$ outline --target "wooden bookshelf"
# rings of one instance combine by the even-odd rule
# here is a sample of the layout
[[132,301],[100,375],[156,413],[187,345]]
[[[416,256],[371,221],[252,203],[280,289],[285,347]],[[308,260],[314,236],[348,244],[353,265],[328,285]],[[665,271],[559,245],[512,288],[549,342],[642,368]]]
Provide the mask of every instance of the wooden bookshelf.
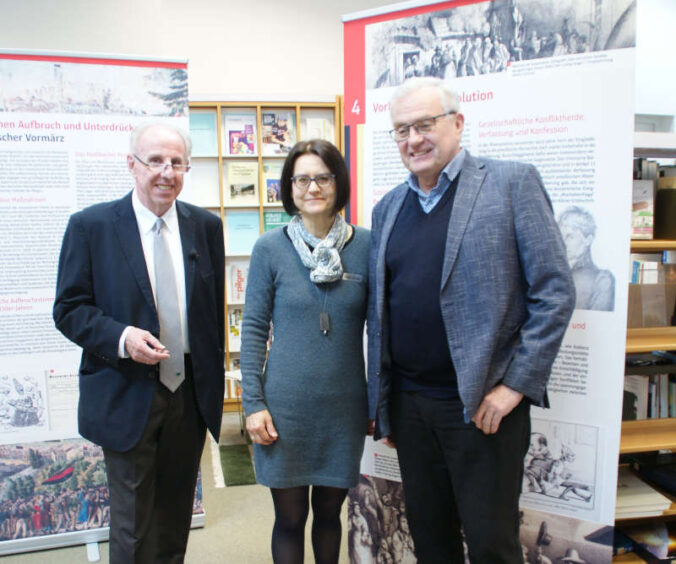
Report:
[[645,240],[631,239],[631,252],[641,253],[650,252],[660,252],[664,250],[676,250],[676,240]]
[[[621,429],[620,454],[634,453],[676,449],[676,418],[662,418],[631,421],[623,421]],[[626,353],[647,353],[657,350],[676,350],[676,327],[652,327],[627,329]],[[676,158],[676,133],[636,132],[634,138],[634,156],[652,158]],[[676,240],[632,240],[630,245],[631,251],[636,253],[659,252],[666,250],[676,250]],[[644,558],[634,553],[630,553],[613,557],[612,564],[637,564],[647,562]],[[640,520],[655,520],[674,519],[676,515],[676,498],[669,495],[673,505],[660,516],[644,518]],[[617,520],[623,523],[634,520]]]
[[622,421],[622,431],[620,443],[620,454],[644,452],[666,449],[676,449],[676,418],[664,418],[660,419],[653,419]]
[[[266,115],[285,119],[292,138],[286,140],[288,144],[315,137],[327,139],[343,151],[342,97],[337,96],[333,99],[302,102],[290,101],[195,100],[190,102],[191,120],[190,128],[193,144],[190,196],[192,202],[220,216],[223,222],[226,241],[226,325],[225,362],[226,370],[236,370],[239,357],[239,338],[237,334],[237,320],[241,320],[244,303],[243,295],[235,295],[232,281],[247,269],[252,243],[263,231],[288,221],[278,194],[267,182],[274,180],[280,172],[289,148],[271,152],[271,127],[266,127]],[[240,411],[241,402],[226,378],[226,396],[224,400],[224,411]],[[235,231],[239,237],[231,236]]]
[[652,327],[650,328],[631,328],[627,330],[626,353],[637,353],[650,352],[656,350],[676,350],[676,327]]

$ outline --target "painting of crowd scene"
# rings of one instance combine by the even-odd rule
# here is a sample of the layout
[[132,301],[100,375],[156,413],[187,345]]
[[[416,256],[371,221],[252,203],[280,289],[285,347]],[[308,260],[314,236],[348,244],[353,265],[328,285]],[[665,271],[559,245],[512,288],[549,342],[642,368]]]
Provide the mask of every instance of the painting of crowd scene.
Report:
[[[110,516],[108,491],[103,452],[101,448],[83,439],[38,442],[26,444],[0,445],[0,541],[100,528],[109,526]],[[203,513],[201,472],[198,476],[196,493],[193,505],[193,514]]]
[[65,440],[9,445],[0,445],[0,541],[104,527],[109,526],[109,512],[108,493],[102,449],[84,440]]
[[419,76],[431,76],[444,79],[504,72],[514,63],[536,59],[631,47],[635,46],[636,0],[495,0],[369,25],[366,31],[366,84],[369,89],[396,86],[408,78]]

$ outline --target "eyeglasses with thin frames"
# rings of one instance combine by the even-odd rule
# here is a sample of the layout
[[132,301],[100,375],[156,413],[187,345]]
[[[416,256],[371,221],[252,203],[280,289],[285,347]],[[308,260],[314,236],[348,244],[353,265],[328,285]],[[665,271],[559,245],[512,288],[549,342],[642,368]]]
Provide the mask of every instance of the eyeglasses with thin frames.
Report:
[[307,175],[297,175],[290,178],[296,187],[304,191],[309,189],[311,182],[314,181],[319,188],[327,188],[332,185],[335,178],[335,174],[326,173],[320,174],[315,177],[311,177]]
[[449,111],[438,115],[423,119],[417,121],[409,124],[402,124],[389,131],[390,136],[397,142],[401,142],[407,140],[410,135],[411,126],[419,135],[424,135],[429,133],[435,129],[437,120],[440,118],[450,115],[457,114],[457,111]]
[[171,167],[175,174],[184,174],[188,172],[191,168],[191,164],[175,163],[167,163],[157,160],[153,160],[147,163],[135,154],[132,156],[137,159],[141,163],[155,173],[161,173],[165,171],[167,167]]

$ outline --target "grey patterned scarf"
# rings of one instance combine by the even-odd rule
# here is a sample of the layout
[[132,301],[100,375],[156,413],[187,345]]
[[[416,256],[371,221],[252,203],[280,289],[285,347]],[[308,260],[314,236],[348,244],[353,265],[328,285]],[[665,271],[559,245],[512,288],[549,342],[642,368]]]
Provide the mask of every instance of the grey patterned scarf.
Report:
[[[299,215],[295,215],[288,225],[288,233],[304,265],[310,269],[310,280],[315,283],[324,283],[336,281],[342,278],[343,269],[339,254],[342,250],[348,237],[349,227],[341,215],[337,214],[332,227],[324,239],[317,238],[307,231]],[[310,252],[309,245],[315,249]]]

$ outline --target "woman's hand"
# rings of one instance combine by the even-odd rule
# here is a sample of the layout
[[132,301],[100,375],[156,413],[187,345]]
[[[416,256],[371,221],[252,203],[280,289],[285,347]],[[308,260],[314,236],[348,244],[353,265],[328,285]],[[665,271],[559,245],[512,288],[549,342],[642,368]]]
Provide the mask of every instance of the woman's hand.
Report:
[[246,418],[246,425],[247,431],[253,442],[262,445],[269,445],[275,442],[278,438],[278,434],[275,428],[269,411],[267,409],[253,413]]

